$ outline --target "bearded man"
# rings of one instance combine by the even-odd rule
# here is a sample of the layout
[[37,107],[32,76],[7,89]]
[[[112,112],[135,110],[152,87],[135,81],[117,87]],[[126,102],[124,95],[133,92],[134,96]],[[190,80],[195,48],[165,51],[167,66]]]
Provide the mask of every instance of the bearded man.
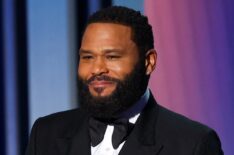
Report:
[[151,74],[156,66],[157,55],[154,49],[154,43],[152,29],[151,25],[148,23],[148,19],[139,12],[125,7],[114,6],[96,12],[89,18],[87,26],[84,32],[79,53],[78,80],[78,87],[80,104],[80,108],[54,114],[38,119],[33,126],[27,151],[27,155],[127,155],[131,154],[136,155],[223,155],[222,151],[220,141],[215,131],[206,126],[175,113],[157,104],[147,85]]

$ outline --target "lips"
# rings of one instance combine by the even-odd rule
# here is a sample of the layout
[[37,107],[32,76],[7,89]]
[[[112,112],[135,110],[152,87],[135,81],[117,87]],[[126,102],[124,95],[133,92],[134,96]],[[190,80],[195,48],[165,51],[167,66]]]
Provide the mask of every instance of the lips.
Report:
[[91,82],[90,83],[89,85],[93,87],[106,87],[114,84],[114,82],[110,81],[100,80],[96,80]]

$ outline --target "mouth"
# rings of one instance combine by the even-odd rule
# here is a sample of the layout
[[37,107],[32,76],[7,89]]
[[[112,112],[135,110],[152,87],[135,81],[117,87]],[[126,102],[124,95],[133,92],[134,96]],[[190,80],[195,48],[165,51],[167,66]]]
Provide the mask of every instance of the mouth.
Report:
[[108,95],[113,91],[112,88],[113,90],[115,86],[115,82],[111,81],[103,80],[95,80],[89,83],[89,90],[95,94],[97,95],[97,94],[101,96],[104,95],[104,96]]
[[101,80],[96,80],[89,83],[91,84],[88,84],[92,87],[97,88],[103,87],[102,88],[110,86],[114,84],[115,83],[111,81]]

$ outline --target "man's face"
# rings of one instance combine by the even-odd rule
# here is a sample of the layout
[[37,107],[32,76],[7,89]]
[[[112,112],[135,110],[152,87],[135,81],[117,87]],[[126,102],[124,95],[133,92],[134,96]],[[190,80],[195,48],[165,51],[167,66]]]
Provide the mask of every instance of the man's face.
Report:
[[103,78],[97,78],[103,76],[122,81],[131,73],[138,62],[139,58],[139,54],[137,49],[137,45],[132,41],[131,36],[131,28],[127,26],[117,24],[107,23],[93,23],[88,25],[83,36],[80,51],[80,56],[78,72],[79,78],[84,81],[88,81],[88,90],[92,96],[97,97],[104,97],[109,96],[116,90],[117,86],[117,81]]

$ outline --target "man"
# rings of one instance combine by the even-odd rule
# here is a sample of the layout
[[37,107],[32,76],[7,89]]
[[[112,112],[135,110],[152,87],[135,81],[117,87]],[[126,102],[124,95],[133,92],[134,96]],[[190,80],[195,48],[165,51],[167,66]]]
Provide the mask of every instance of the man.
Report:
[[38,119],[35,123],[33,127],[27,151],[27,155],[104,155],[116,154],[125,155],[131,154],[138,155],[221,155],[223,154],[218,136],[212,129],[168,110],[157,104],[149,89],[147,87],[150,75],[155,68],[157,55],[154,49],[152,29],[148,22],[148,18],[133,10],[128,8],[115,6],[98,11],[90,17],[82,39],[79,56],[78,78],[79,96],[81,107],[78,109],[58,113]]

